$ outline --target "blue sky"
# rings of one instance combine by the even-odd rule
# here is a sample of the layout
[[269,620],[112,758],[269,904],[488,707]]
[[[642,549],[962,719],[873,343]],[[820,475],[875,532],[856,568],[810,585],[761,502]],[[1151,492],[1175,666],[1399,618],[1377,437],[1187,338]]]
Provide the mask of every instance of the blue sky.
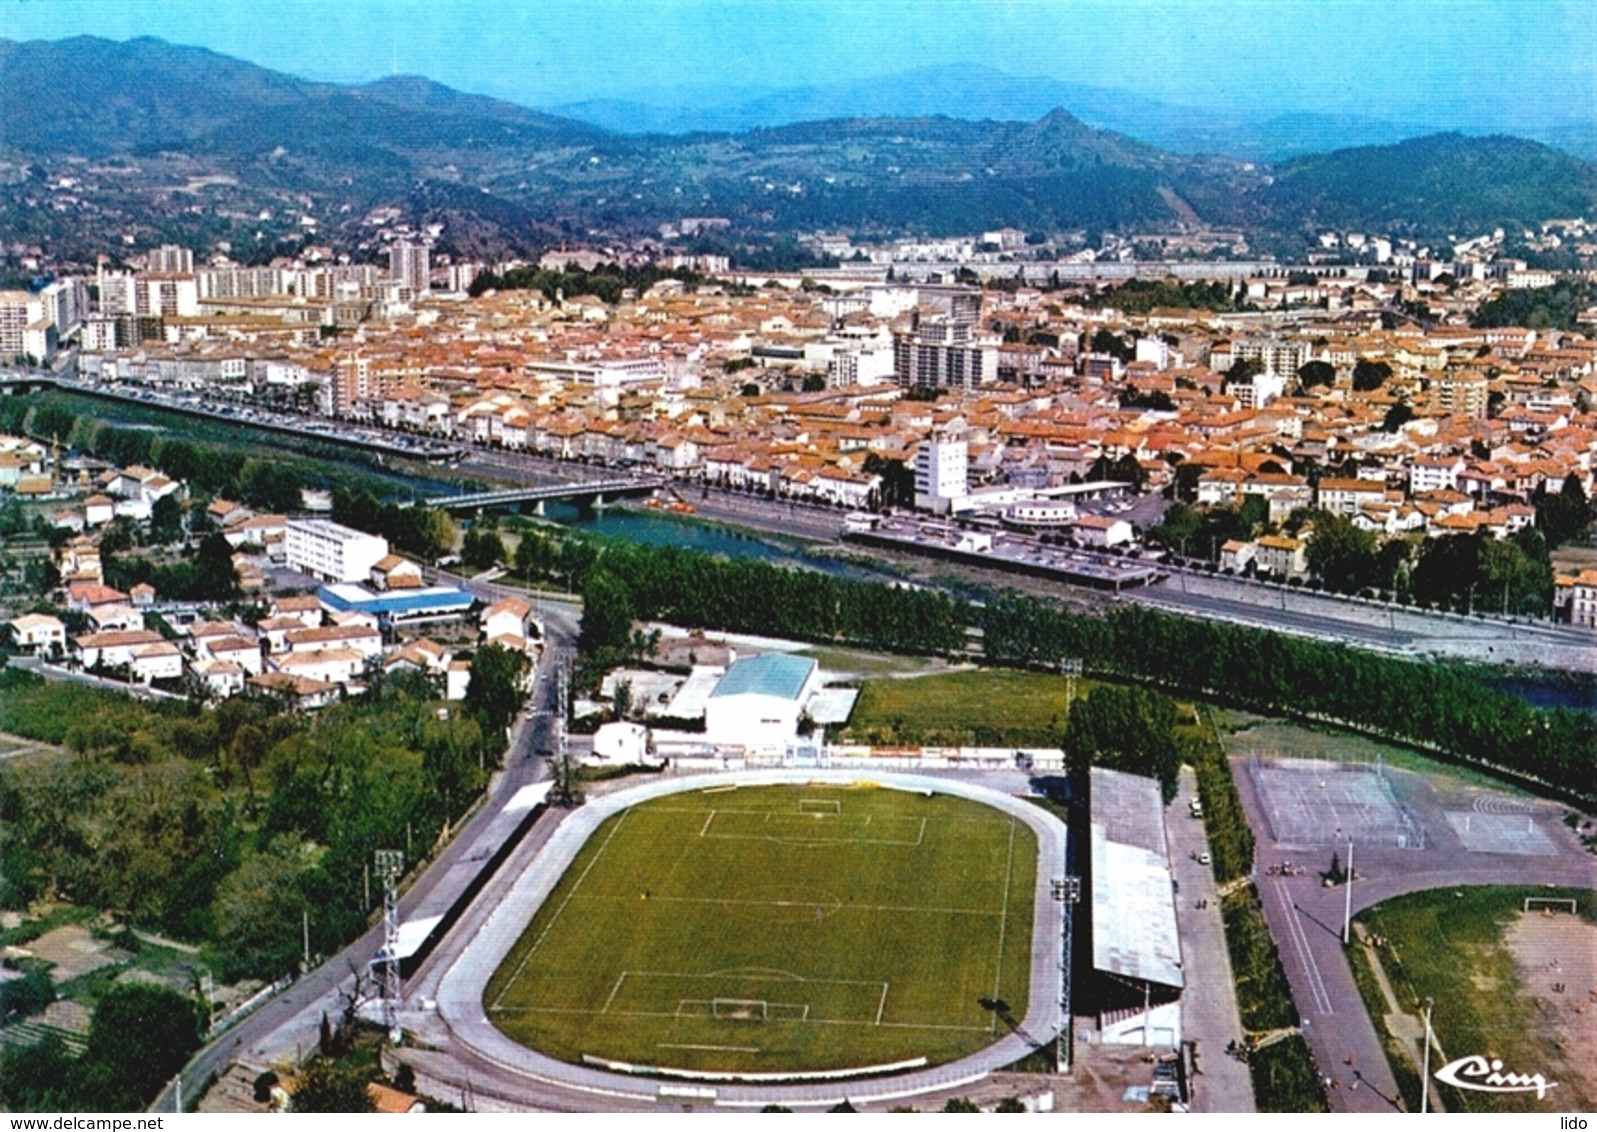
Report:
[[869,0],[256,0],[250,3],[180,0],[0,0],[0,37],[21,40],[91,34],[119,40],[145,34],[205,47],[293,74],[335,81],[362,81],[397,72],[422,74],[456,88],[541,106],[611,95],[644,98],[684,86],[768,88],[884,75],[931,64],[977,63],[1009,72],[1124,89],[1172,102],[1227,108],[1328,111],[1478,124],[1597,116],[1597,4],[1589,0]]

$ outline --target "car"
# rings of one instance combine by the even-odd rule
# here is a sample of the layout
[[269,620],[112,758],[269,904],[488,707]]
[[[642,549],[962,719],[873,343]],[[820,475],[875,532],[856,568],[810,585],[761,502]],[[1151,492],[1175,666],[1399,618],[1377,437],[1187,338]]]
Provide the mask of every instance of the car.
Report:
[[1207,866],[1211,864],[1211,854],[1205,851],[1199,853],[1196,859],[1200,865]]

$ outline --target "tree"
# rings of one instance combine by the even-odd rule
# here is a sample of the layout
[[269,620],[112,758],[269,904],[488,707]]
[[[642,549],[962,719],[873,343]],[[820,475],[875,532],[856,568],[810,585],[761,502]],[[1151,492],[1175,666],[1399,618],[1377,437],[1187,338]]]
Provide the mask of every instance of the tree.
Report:
[[306,1065],[294,1083],[290,1111],[306,1113],[375,1113],[375,1104],[368,1090],[368,1082],[366,1072],[357,1064],[340,1062],[318,1056]]
[[1536,524],[1543,534],[1549,547],[1554,548],[1570,543],[1583,541],[1591,526],[1592,510],[1583,487],[1575,474],[1565,475],[1561,489],[1554,494],[1539,490],[1533,498],[1536,514]]
[[626,649],[631,639],[632,625],[636,617],[633,594],[627,583],[608,571],[601,569],[588,580],[583,591],[583,608],[579,636],[579,648],[584,655],[592,657],[606,651],[619,652]]
[[475,526],[465,534],[462,551],[462,558],[470,566],[478,570],[489,570],[500,566],[507,558],[504,543],[496,531]]
[[802,392],[809,393],[824,391],[827,387],[825,376],[820,374],[809,374],[803,380],[801,387]]
[[212,909],[216,935],[224,961],[223,977],[230,979],[245,975],[271,980],[296,970],[302,958],[302,917],[307,908],[302,882],[319,857],[316,849],[297,835],[281,832],[218,883]]
[[1392,375],[1392,367],[1384,361],[1372,361],[1368,359],[1360,359],[1355,365],[1352,376],[1352,386],[1355,391],[1367,392],[1380,389]]
[[524,530],[514,556],[515,570],[527,579],[537,579],[549,573],[556,560],[556,545],[552,539],[538,530]]
[[149,525],[151,542],[158,545],[174,542],[182,538],[184,529],[182,505],[175,492],[159,498],[153,505]]
[[511,722],[520,710],[525,698],[522,686],[529,664],[525,654],[491,644],[476,651],[471,663],[471,673],[464,704],[468,711],[478,716],[489,733],[501,733]]
[[981,1113],[981,1108],[968,1098],[960,1097],[948,1099],[941,1111],[945,1113]]
[[1331,363],[1321,360],[1312,360],[1299,367],[1296,375],[1301,385],[1306,389],[1322,386],[1332,386],[1336,378],[1336,368]]
[[1411,406],[1405,401],[1399,401],[1390,408],[1383,419],[1381,430],[1387,433],[1396,433],[1405,425],[1415,419],[1416,415]]
[[1102,685],[1071,705],[1062,745],[1070,762],[1072,777],[1084,777],[1087,768],[1094,765],[1159,779],[1167,797],[1173,797],[1181,757],[1176,734],[1178,714],[1174,701],[1165,695],[1137,687]]
[[1355,526],[1346,517],[1325,512],[1316,515],[1313,533],[1309,537],[1306,556],[1311,574],[1321,579],[1328,588],[1339,592],[1354,593],[1363,588],[1375,584],[1378,572],[1375,535]]
[[143,1108],[203,1043],[204,1009],[197,1001],[164,986],[145,983],[117,983],[102,996],[92,1018],[84,1058],[88,1064],[85,1076],[102,1099],[104,1111],[129,1111]]

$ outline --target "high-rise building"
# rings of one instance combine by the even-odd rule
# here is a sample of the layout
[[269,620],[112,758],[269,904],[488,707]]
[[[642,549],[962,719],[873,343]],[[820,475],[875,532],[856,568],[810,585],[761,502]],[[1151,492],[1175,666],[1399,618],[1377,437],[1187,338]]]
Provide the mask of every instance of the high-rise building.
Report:
[[164,245],[151,251],[147,256],[148,270],[154,273],[165,274],[192,274],[194,270],[194,260],[193,253],[190,249],[177,245]]
[[0,291],[0,361],[26,354],[42,360],[49,352],[44,335],[49,326],[45,313],[45,305],[40,296],[26,291]]
[[997,381],[998,351],[994,346],[932,340],[938,336],[921,334],[901,335],[894,338],[894,375],[899,385],[909,388],[947,388],[968,389]]
[[949,511],[954,500],[965,498],[968,493],[968,445],[966,440],[942,435],[935,435],[921,443],[915,454],[915,507],[942,513]]
[[390,246],[390,279],[410,288],[415,295],[425,295],[429,289],[430,271],[430,252],[427,245],[400,241]]

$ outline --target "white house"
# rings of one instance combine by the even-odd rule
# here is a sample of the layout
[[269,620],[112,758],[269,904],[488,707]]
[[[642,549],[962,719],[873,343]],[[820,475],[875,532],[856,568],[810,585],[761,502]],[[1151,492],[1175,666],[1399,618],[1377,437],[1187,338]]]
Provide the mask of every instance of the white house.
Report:
[[9,624],[13,642],[23,653],[46,655],[64,650],[66,645],[65,624],[56,618],[40,614],[27,614],[12,620]]
[[1079,518],[1073,528],[1076,538],[1088,546],[1105,548],[1131,542],[1134,536],[1131,524],[1123,519],[1106,516],[1087,515]]
[[146,683],[159,679],[179,679],[183,673],[183,659],[181,651],[176,644],[163,639],[134,651],[129,667],[132,677],[136,680]]
[[533,604],[520,597],[509,596],[494,603],[483,610],[480,616],[480,626],[484,640],[492,641],[501,638],[514,637],[529,640],[539,639],[542,635],[541,627],[536,619]]
[[102,665],[109,667],[130,666],[137,652],[147,647],[165,642],[160,632],[139,630],[87,634],[73,639],[72,646],[75,654],[86,669]]

